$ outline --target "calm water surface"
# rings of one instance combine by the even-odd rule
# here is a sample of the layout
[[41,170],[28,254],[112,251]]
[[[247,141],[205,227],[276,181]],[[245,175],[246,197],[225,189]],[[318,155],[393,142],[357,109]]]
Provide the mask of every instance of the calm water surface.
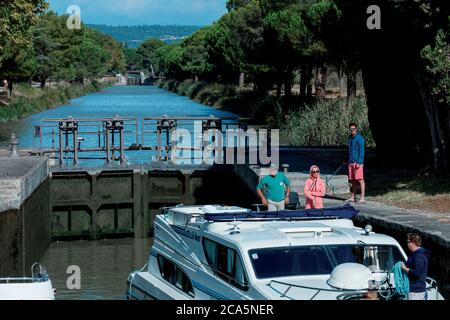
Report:
[[[138,132],[141,132],[141,122],[143,117],[160,117],[164,115],[171,117],[207,117],[211,115],[219,117],[238,117],[234,114],[215,109],[192,101],[186,97],[180,96],[152,86],[116,86],[105,89],[101,92],[92,94],[79,98],[71,100],[69,104],[29,116],[18,121],[0,125],[0,148],[9,147],[10,136],[12,132],[16,133],[20,141],[19,148],[39,148],[39,138],[33,138],[34,126],[40,125],[42,119],[58,119],[70,117],[77,118],[101,118],[118,116],[137,118],[138,122]],[[126,156],[131,164],[140,164],[150,162],[153,156],[148,151],[127,152]],[[84,135],[80,132],[79,136],[85,138],[82,147],[97,147],[98,139],[96,135]],[[136,142],[135,126],[125,127],[126,131],[135,130],[125,134],[125,146],[129,146]],[[42,129],[47,135],[43,138],[43,148],[51,148],[51,129]],[[78,163],[82,166],[93,166],[104,165],[104,160],[83,160]],[[146,135],[145,140],[146,145],[156,146],[156,135]],[[86,157],[96,157],[90,153],[81,153]],[[139,133],[138,145],[142,142],[142,137]],[[84,129],[97,132],[97,128]],[[151,127],[146,127],[146,130],[156,130]],[[72,161],[68,159],[67,164],[71,165]],[[58,140],[56,136],[55,141],[57,148]]]
[[[125,300],[127,276],[133,271],[142,268],[148,259],[152,242],[152,239],[110,239],[95,241],[52,242],[41,261],[49,273],[53,286],[56,290],[56,300]],[[81,290],[68,290],[67,281],[72,273],[67,273],[68,266],[79,266],[81,273]]]

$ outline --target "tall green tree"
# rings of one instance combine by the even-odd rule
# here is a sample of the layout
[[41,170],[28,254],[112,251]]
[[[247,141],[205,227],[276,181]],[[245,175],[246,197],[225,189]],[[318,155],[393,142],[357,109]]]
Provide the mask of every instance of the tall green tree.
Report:
[[205,36],[206,47],[210,64],[214,66],[214,71],[219,77],[221,81],[225,82],[236,83],[243,66],[244,53],[240,45],[239,35],[234,28],[230,27],[236,23],[239,23],[239,17],[231,14],[226,14],[216,23],[209,28]]
[[44,0],[2,0],[0,7],[0,76],[8,78],[12,89],[13,81],[29,76],[33,73],[36,65],[32,59],[32,44],[31,37],[32,27],[37,23],[39,14],[45,11],[48,5]]
[[[304,17],[300,7],[291,1],[287,1],[286,6],[279,9],[267,11],[264,19],[265,39],[267,46],[271,49],[268,53],[268,58],[271,64],[275,69],[278,88],[278,94],[280,94],[280,88],[283,81],[285,88],[285,94],[290,96],[293,77],[293,71],[302,66],[309,67],[309,56],[308,51],[313,43],[312,34],[306,25]],[[302,67],[302,74],[307,73],[309,78],[310,70]],[[304,78],[303,85],[309,79]]]
[[[18,54],[22,49],[31,47],[31,27],[36,24],[38,20],[38,14],[44,12],[48,6],[45,0],[2,0],[0,8],[0,67],[2,66],[2,62],[6,57],[6,55],[11,55]],[[6,50],[8,46],[10,50]]]
[[126,62],[126,66],[127,70],[135,71],[138,70],[144,69],[143,65],[142,56],[137,53],[137,49],[131,48],[124,48],[124,54]]
[[180,42],[175,44],[167,45],[160,48],[156,51],[157,58],[159,67],[163,75],[177,79],[182,79],[188,75],[183,71],[184,61],[184,50]]
[[266,90],[269,86],[265,84],[266,74],[270,72],[270,67],[267,62],[266,56],[267,52],[267,48],[264,41],[264,29],[262,12],[259,0],[251,0],[242,5],[230,12],[230,16],[234,16],[234,19],[228,19],[233,22],[228,25],[231,30],[238,35],[239,41],[239,45],[243,53],[243,60],[241,64],[242,77],[245,73],[254,83],[254,88],[262,95],[266,94]]
[[62,67],[56,53],[60,46],[60,45],[54,37],[56,29],[60,27],[59,18],[54,12],[48,12],[48,13],[41,15],[37,24],[33,30],[33,34],[32,39],[33,39],[34,57],[36,65],[34,76],[36,75],[41,84],[41,88],[44,88],[46,83],[47,79],[55,75],[57,70]]
[[182,44],[184,51],[183,50],[184,58],[183,56],[184,65],[182,66],[182,70],[192,75],[197,82],[199,78],[208,78],[213,68],[213,67],[209,62],[209,58],[206,46],[206,36],[209,28],[202,28],[186,39]]
[[227,0],[226,6],[229,12],[230,11],[235,10],[239,8],[244,7],[252,1],[250,0]]
[[166,44],[161,40],[152,38],[143,42],[137,49],[136,53],[141,56],[143,68],[148,71],[154,76],[159,72],[158,67],[157,69],[158,64],[156,51],[160,48]]
[[421,57],[425,63],[422,77],[415,77],[419,86],[429,126],[433,149],[433,169],[436,171],[449,168],[450,156],[449,144],[450,138],[450,127],[448,123],[450,116],[450,15],[447,27],[438,30],[434,39],[434,43],[426,45],[421,51]]

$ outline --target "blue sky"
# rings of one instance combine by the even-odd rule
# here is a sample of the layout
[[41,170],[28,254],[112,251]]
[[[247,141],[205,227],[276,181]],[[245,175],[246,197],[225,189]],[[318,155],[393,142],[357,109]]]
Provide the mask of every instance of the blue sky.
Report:
[[50,4],[50,8],[60,14],[66,13],[67,9],[70,5],[75,5],[80,6],[82,22],[90,24],[125,25],[161,24],[165,25],[174,24],[208,25],[222,16],[226,11],[225,5],[227,0],[47,0]]

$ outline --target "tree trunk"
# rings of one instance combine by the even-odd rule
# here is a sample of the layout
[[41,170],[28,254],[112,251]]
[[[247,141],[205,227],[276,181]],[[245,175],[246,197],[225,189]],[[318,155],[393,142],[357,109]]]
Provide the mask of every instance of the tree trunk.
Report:
[[281,96],[282,82],[281,80],[278,80],[276,85],[277,89],[276,92],[276,96],[279,97]]
[[352,70],[347,72],[347,98],[354,97],[356,96],[357,85],[356,82],[356,72]]
[[324,66],[322,66],[317,68],[316,73],[316,80],[314,83],[315,91],[317,96],[320,97],[325,97],[326,93],[327,77],[327,68]]
[[432,155],[432,167],[434,172],[448,169],[447,149],[445,135],[441,128],[438,112],[438,108],[435,99],[431,95],[424,91],[421,81],[416,79],[416,81],[419,87],[419,91],[422,98],[429,127],[431,137]]
[[290,67],[285,74],[284,80],[285,96],[289,96],[288,97],[292,96],[292,88],[293,82],[292,75],[293,71]]
[[40,88],[43,89],[45,88],[46,82],[46,78],[44,77],[43,76],[40,80]]
[[240,74],[239,81],[239,88],[242,88],[240,89],[244,88],[245,82],[245,74],[241,72]]
[[322,65],[319,69],[320,81],[321,86],[320,87],[321,91],[321,96],[324,97],[326,96],[327,75],[327,70],[326,66]]
[[339,83],[339,92],[340,96],[342,96],[343,88],[343,79],[344,81],[343,76],[342,67],[338,66],[337,69],[337,75]]
[[152,64],[150,65],[151,69],[152,78],[155,78],[156,77],[155,74],[154,68]]
[[13,80],[11,79],[8,83],[9,97],[12,98],[13,92]]
[[303,63],[301,67],[300,87],[300,96],[305,98],[307,85],[308,80],[307,71],[308,68],[306,63]]
[[310,64],[308,64],[307,73],[307,96],[310,97],[312,96],[312,89],[313,85],[311,80],[313,79],[313,66],[310,62]]

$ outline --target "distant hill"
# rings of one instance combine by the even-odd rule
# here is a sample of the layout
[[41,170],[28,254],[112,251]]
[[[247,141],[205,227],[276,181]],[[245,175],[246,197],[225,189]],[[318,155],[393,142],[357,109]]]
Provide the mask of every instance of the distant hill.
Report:
[[202,27],[203,26],[185,25],[152,25],[130,26],[113,26],[93,24],[87,24],[87,26],[106,34],[110,35],[117,40],[128,45],[129,48],[136,48],[144,41],[150,38],[157,38],[167,43],[172,43],[180,41],[189,36]]

